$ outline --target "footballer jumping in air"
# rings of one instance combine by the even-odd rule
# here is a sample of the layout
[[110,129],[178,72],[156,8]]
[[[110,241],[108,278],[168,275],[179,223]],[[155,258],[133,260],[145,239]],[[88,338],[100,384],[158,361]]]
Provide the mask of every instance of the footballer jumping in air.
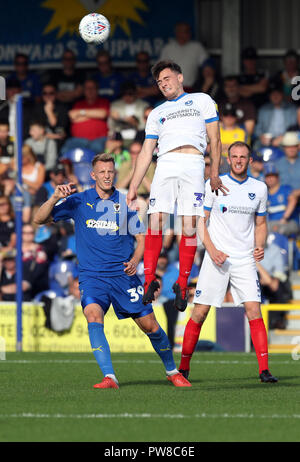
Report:
[[158,145],[158,158],[156,170],[151,187],[148,213],[150,217],[148,230],[146,236],[144,258],[145,286],[144,304],[154,300],[159,284],[155,277],[157,262],[162,246],[162,226],[166,214],[173,214],[177,203],[177,215],[182,217],[182,236],[179,247],[179,275],[178,280],[174,281],[173,290],[176,294],[175,307],[180,311],[185,311],[187,304],[188,292],[187,283],[194,259],[197,246],[196,231],[196,219],[203,213],[202,208],[204,196],[204,155],[209,137],[211,149],[211,169],[210,184],[213,191],[227,192],[219,177],[219,168],[221,149],[219,130],[219,118],[216,105],[209,95],[202,93],[186,93],[183,88],[183,76],[180,66],[171,61],[160,61],[151,69],[158,86],[166,101],[152,110],[146,123],[144,144],[137,160],[134,172],[127,196],[128,205],[136,200],[138,188],[151,162],[154,149]]

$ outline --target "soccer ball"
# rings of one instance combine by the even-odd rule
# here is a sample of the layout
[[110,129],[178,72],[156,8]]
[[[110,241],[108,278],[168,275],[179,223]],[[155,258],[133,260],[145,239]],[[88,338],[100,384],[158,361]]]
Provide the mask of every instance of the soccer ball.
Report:
[[110,31],[110,24],[107,18],[101,14],[95,13],[90,13],[82,18],[79,24],[79,31],[80,35],[85,42],[90,43],[100,44],[106,41],[109,35]]

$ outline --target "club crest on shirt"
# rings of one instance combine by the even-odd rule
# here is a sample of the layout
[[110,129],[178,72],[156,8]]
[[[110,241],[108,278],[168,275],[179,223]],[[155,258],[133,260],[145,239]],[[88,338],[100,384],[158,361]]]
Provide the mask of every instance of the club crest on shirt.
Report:
[[187,106],[191,106],[193,103],[193,101],[191,100],[189,100],[185,102],[186,107]]
[[201,295],[202,291],[203,290],[196,290],[195,292],[195,296],[198,297]]
[[150,198],[149,202],[150,204],[150,206],[154,206],[156,201],[156,199],[154,198]]
[[248,193],[248,198],[249,196],[250,200],[254,200],[256,196],[256,194],[254,193]]
[[114,203],[113,207],[115,212],[119,212],[120,210],[120,204],[118,203]]

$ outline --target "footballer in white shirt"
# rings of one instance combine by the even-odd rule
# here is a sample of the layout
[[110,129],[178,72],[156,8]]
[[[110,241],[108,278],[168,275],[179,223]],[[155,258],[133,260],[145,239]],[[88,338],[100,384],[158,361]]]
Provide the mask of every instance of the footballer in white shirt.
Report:
[[[221,307],[229,284],[235,305],[244,304],[245,310],[249,323],[251,336],[259,364],[259,375],[262,382],[274,382],[278,380],[270,374],[268,366],[268,344],[267,335],[260,308],[261,298],[260,285],[255,264],[264,258],[264,248],[267,236],[266,210],[267,206],[267,186],[261,181],[248,177],[247,172],[251,157],[250,147],[244,142],[235,142],[228,149],[228,162],[230,166],[230,173],[222,177],[223,184],[228,188],[229,192],[223,196],[212,195],[208,181],[204,203],[206,219],[199,219],[198,230],[206,250],[200,271],[194,298],[194,309],[185,330],[181,359],[180,370],[187,379],[190,366],[190,361],[199,337],[202,325],[206,318],[211,306]],[[208,221],[208,227],[204,222]]]
[[151,163],[154,149],[158,147],[158,158],[157,165],[151,188],[149,202],[149,225],[145,241],[144,263],[145,283],[144,303],[146,304],[154,300],[159,284],[155,277],[157,261],[162,248],[162,232],[163,222],[167,215],[175,212],[175,206],[177,215],[182,217],[182,235],[179,247],[179,277],[172,287],[175,294],[175,307],[180,311],[184,311],[187,305],[187,282],[194,259],[197,246],[196,229],[197,217],[203,215],[204,185],[204,155],[208,138],[210,142],[211,171],[210,182],[212,191],[226,193],[226,188],[219,176],[219,167],[221,151],[218,110],[216,105],[210,96],[203,93],[186,93],[183,88],[184,79],[180,66],[172,61],[160,61],[152,69],[152,73],[162,94],[166,101],[152,110],[148,117],[145,132],[145,140],[137,161],[127,196],[127,202],[129,206],[137,197],[137,190]]

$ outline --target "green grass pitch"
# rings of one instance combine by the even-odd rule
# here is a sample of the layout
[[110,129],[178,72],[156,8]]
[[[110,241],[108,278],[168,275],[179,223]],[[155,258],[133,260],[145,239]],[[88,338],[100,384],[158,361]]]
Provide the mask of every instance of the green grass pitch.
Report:
[[[101,380],[101,375],[92,354],[58,353],[7,353],[5,360],[0,361],[0,382],[1,398],[0,421],[0,442],[7,442],[231,442],[283,442],[300,441],[300,361],[294,360],[290,354],[270,354],[270,371],[279,378],[278,384],[263,384],[259,382],[256,358],[253,353],[206,353],[196,352],[193,357],[190,378],[193,387],[184,389],[176,388],[166,380],[162,364],[155,354],[112,354],[113,361],[120,384],[120,390],[93,390],[93,384]],[[179,364],[179,355],[175,355],[176,363]]]

